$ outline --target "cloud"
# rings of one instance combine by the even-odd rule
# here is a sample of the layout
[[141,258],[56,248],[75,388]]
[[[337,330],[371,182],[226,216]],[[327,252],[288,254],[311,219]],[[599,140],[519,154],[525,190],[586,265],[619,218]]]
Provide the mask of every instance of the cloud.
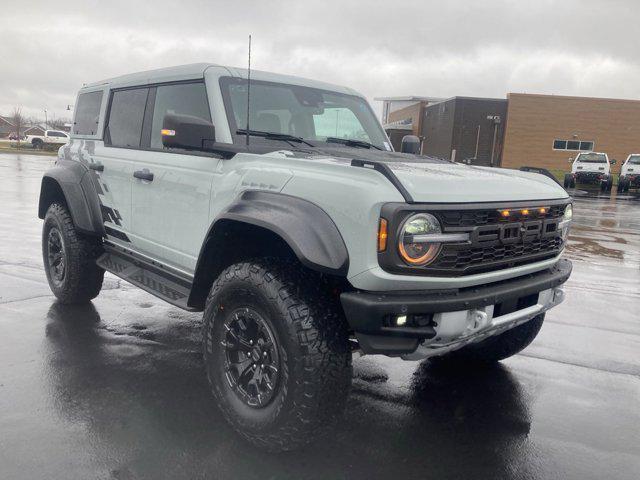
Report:
[[253,65],[259,69],[309,77],[353,87],[370,98],[383,95],[476,96],[504,97],[510,91],[632,98],[640,98],[639,70],[635,19],[640,9],[635,1],[551,1],[523,2],[514,0],[474,1],[407,1],[396,4],[374,1],[347,2],[253,1],[220,2],[197,0],[138,2],[115,2],[67,1],[51,10],[51,3],[25,0],[4,7],[0,22],[0,61],[3,67],[0,77],[0,113],[6,113],[19,104],[27,113],[42,116],[43,109],[63,117],[82,84],[140,70],[201,61],[245,66],[248,33],[254,38]]

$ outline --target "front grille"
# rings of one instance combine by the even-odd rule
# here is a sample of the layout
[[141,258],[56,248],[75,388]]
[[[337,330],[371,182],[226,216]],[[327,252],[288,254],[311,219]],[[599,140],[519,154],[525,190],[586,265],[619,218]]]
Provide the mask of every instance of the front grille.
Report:
[[[424,268],[426,274],[464,275],[511,267],[542,260],[558,255],[563,247],[563,240],[553,224],[551,232],[544,232],[537,238],[526,238],[515,243],[505,244],[498,240],[486,242],[444,245],[435,261]],[[502,215],[500,209],[444,211],[433,212],[441,222],[444,232],[471,232],[477,227],[482,227],[483,233],[497,233],[501,225],[522,222],[539,221],[560,219],[563,215],[565,204],[548,206],[542,214],[539,208],[530,208],[527,215],[522,215],[522,209],[511,209],[508,216]],[[495,225],[495,232],[491,227]]]
[[[453,211],[447,211],[433,212],[439,219],[445,230],[449,227],[472,227],[493,224],[509,223],[515,221],[521,221],[525,219],[516,209],[512,215],[505,217],[500,214],[499,209],[487,209],[483,210]],[[565,205],[555,205],[548,207],[546,214],[540,214],[538,210],[532,209],[526,220],[535,219],[558,218],[562,216],[564,211]]]
[[428,268],[455,271],[462,273],[477,273],[494,270],[496,266],[508,264],[514,266],[552,257],[560,253],[563,243],[560,236],[537,240],[532,242],[506,245],[497,245],[480,248],[471,248],[467,246],[445,245],[439,256]]

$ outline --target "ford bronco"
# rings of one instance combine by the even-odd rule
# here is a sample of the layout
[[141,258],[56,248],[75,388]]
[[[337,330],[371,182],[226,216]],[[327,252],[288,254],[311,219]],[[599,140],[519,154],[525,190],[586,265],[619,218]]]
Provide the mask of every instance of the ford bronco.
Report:
[[78,94],[70,142],[59,150],[55,166],[43,177],[38,210],[43,223],[43,256],[48,283],[60,303],[88,302],[99,294],[106,270],[182,309],[203,312],[203,359],[212,394],[224,416],[241,435],[257,445],[273,450],[291,449],[317,437],[343,410],[351,382],[353,352],[394,356],[412,360],[436,357],[442,362],[493,363],[523,350],[540,331],[546,311],[563,301],[561,286],[571,274],[571,262],[561,258],[572,219],[572,201],[563,188],[542,174],[471,166],[394,150],[365,98],[351,89],[289,76],[253,71],[249,82],[246,70],[207,64],[196,64],[129,75],[87,85]]

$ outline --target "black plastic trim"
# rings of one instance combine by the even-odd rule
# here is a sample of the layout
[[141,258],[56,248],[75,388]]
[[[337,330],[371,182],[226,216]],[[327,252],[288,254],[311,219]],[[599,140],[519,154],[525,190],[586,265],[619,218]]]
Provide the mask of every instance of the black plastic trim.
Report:
[[51,190],[58,187],[63,194],[65,203],[69,209],[74,225],[81,233],[100,236],[105,234],[99,200],[95,185],[90,176],[87,166],[79,162],[58,159],[56,167],[48,170],[43,176],[40,193],[38,213],[39,218],[44,218],[52,196],[56,193]]
[[[393,329],[384,326],[384,318],[390,315],[421,314],[456,311],[498,304],[507,300],[518,298],[556,287],[566,282],[572,272],[572,265],[569,260],[561,259],[550,269],[532,274],[481,286],[432,292],[427,291],[415,292],[373,292],[355,291],[342,293],[340,298],[347,320],[354,331],[368,334],[416,337],[416,328],[393,327]],[[426,327],[423,338],[428,338],[431,332],[430,327]]]
[[393,172],[391,168],[385,163],[359,159],[352,159],[350,166],[366,168],[371,168],[380,173],[392,183],[392,184],[401,194],[406,202],[412,204],[414,201],[411,195]]

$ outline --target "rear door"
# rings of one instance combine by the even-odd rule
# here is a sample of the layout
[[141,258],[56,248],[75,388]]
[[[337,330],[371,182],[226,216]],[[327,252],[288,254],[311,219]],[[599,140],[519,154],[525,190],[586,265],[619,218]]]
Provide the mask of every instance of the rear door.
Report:
[[101,191],[102,214],[106,232],[110,241],[125,247],[137,250],[139,246],[134,244],[131,237],[132,218],[131,199],[131,192],[133,181],[134,164],[141,144],[143,119],[145,113],[149,88],[145,87],[137,87],[112,91],[108,108],[103,144],[96,143],[94,155],[96,174]]
[[170,113],[192,115],[211,122],[211,116],[205,86],[202,80],[158,85],[151,88],[143,132],[143,149],[137,153],[132,190],[132,210],[133,222],[131,234],[134,242],[141,247],[141,252],[161,262],[189,273],[193,272],[202,242],[209,226],[209,208],[212,189],[220,159],[198,152],[165,149],[162,144],[161,131],[165,114]]

